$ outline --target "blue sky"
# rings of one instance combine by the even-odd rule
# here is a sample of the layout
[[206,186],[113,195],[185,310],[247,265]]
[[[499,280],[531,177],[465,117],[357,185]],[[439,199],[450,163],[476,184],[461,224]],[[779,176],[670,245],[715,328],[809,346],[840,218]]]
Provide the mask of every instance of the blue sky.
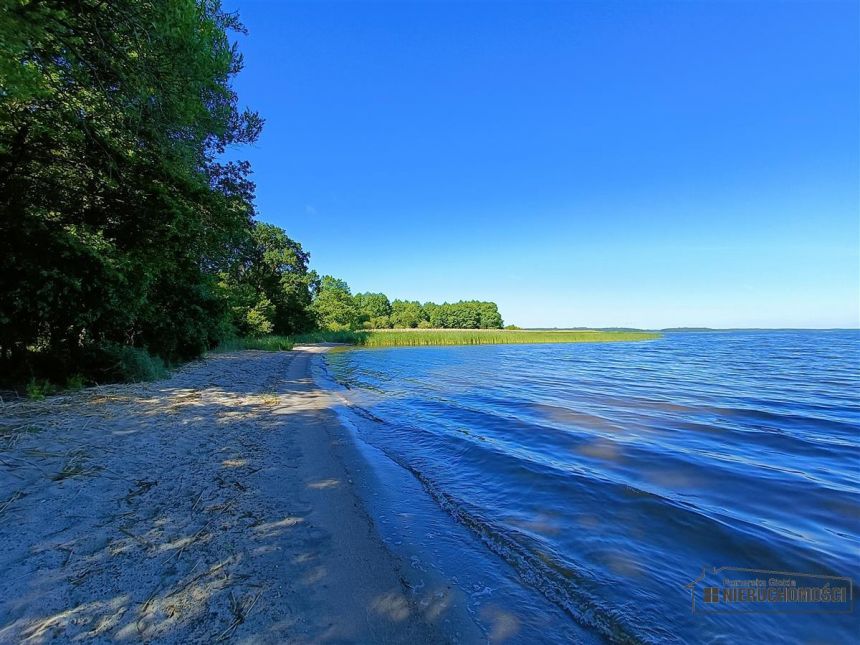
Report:
[[497,301],[507,322],[525,326],[700,326],[857,327],[860,323],[860,6],[855,2],[600,2],[506,3],[306,2],[225,0],[226,8],[237,9],[250,34],[237,38],[247,66],[235,83],[242,103],[259,111],[267,121],[259,143],[238,153],[253,163],[261,219],[280,225],[311,252],[313,268],[346,279],[355,291],[383,291],[392,298],[444,301],[478,298]]

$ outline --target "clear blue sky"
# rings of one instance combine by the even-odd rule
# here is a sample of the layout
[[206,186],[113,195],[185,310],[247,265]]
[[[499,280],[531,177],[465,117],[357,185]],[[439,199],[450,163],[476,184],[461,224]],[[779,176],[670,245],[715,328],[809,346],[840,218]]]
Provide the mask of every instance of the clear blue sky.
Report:
[[355,291],[383,291],[391,297],[424,300],[490,299],[498,302],[506,321],[524,326],[725,326],[857,327],[860,323],[860,6],[857,2],[784,2],[350,3],[225,0],[225,7],[238,10],[250,34],[237,38],[247,66],[236,82],[241,102],[263,114],[267,124],[257,145],[240,153],[254,165],[260,219],[280,225],[311,252],[313,268],[346,279]]

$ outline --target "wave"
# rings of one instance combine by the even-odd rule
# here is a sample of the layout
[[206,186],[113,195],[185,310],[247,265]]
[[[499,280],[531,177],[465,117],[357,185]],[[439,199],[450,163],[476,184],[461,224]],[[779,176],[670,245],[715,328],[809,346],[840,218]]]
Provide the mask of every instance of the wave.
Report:
[[[470,530],[494,553],[515,569],[522,581],[540,592],[583,626],[592,629],[613,642],[637,644],[662,642],[669,633],[653,634],[637,633],[623,613],[601,602],[599,596],[589,589],[596,585],[584,566],[573,565],[556,556],[544,547],[525,548],[521,541],[528,541],[528,537],[520,533],[516,540],[510,530],[500,527],[468,510],[464,504],[435,484],[431,478],[384,447],[382,451],[391,459],[415,477],[432,499],[456,521]],[[356,405],[348,404],[349,410],[365,419],[370,413]]]
[[[789,363],[791,352],[774,359],[780,378],[768,378],[761,354],[750,360],[750,337],[676,339],[673,351],[645,347],[577,348],[497,347],[344,353],[332,358],[331,379],[350,387],[346,403],[360,422],[359,435],[412,475],[435,503],[515,572],[520,581],[560,608],[578,624],[608,641],[633,643],[720,640],[731,625],[717,621],[706,624],[691,618],[685,586],[704,565],[732,565],[847,575],[860,542],[856,516],[860,506],[858,440],[860,409],[842,385],[829,389]],[[739,617],[733,627],[764,628],[769,618]],[[789,622],[798,638],[814,635],[813,623]],[[735,343],[704,359],[703,343]],[[857,375],[845,373],[829,381],[857,383]],[[841,634],[842,626],[830,623],[815,628]]]

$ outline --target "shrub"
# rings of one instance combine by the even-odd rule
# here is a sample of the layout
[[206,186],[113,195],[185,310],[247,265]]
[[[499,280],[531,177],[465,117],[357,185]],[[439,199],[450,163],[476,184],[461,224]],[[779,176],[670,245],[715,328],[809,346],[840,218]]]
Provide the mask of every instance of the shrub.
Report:
[[106,343],[90,347],[81,362],[82,372],[91,376],[95,382],[138,382],[155,380],[165,377],[168,373],[164,361],[159,357],[151,355],[145,348],[127,346],[111,343]]
[[66,381],[65,389],[72,391],[82,390],[86,385],[86,379],[82,374],[76,373],[69,376]]
[[345,324],[333,322],[330,322],[323,331],[336,333],[344,333],[352,331],[352,326],[349,324]]
[[386,329],[391,328],[391,322],[389,316],[385,315],[371,318],[368,322],[371,329]]
[[320,330],[295,336],[293,339],[297,344],[308,343],[318,343],[329,342],[355,344],[361,344],[361,338],[371,332],[351,331],[347,330],[333,331]]
[[245,331],[248,336],[257,337],[266,335],[271,333],[273,329],[273,324],[271,321],[275,312],[274,307],[268,299],[264,297],[253,307],[247,311],[245,318]]
[[166,366],[161,358],[150,354],[144,349],[135,347],[123,346],[119,351],[119,359],[118,366],[122,381],[135,382],[150,381],[164,378],[167,374]]
[[53,387],[50,382],[44,379],[39,379],[31,378],[25,389],[27,397],[32,400],[41,400],[53,392]]
[[247,337],[230,338],[224,341],[217,347],[215,351],[222,352],[248,350],[274,351],[287,351],[292,349],[294,344],[292,338],[284,336],[273,336]]

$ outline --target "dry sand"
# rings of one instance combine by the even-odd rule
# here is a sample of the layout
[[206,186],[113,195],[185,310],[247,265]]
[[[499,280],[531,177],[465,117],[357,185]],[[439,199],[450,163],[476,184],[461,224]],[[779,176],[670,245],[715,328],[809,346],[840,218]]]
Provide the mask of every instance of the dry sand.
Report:
[[336,418],[331,395],[315,386],[310,376],[310,358],[326,348],[308,347],[281,353],[244,352],[219,355],[185,366],[166,381],[130,386],[107,386],[41,401],[0,404],[0,642],[219,642],[448,642],[456,637],[472,642],[479,634],[452,618],[456,609],[444,593],[422,598],[410,592],[400,563],[383,545],[356,492],[344,454],[351,440]]

